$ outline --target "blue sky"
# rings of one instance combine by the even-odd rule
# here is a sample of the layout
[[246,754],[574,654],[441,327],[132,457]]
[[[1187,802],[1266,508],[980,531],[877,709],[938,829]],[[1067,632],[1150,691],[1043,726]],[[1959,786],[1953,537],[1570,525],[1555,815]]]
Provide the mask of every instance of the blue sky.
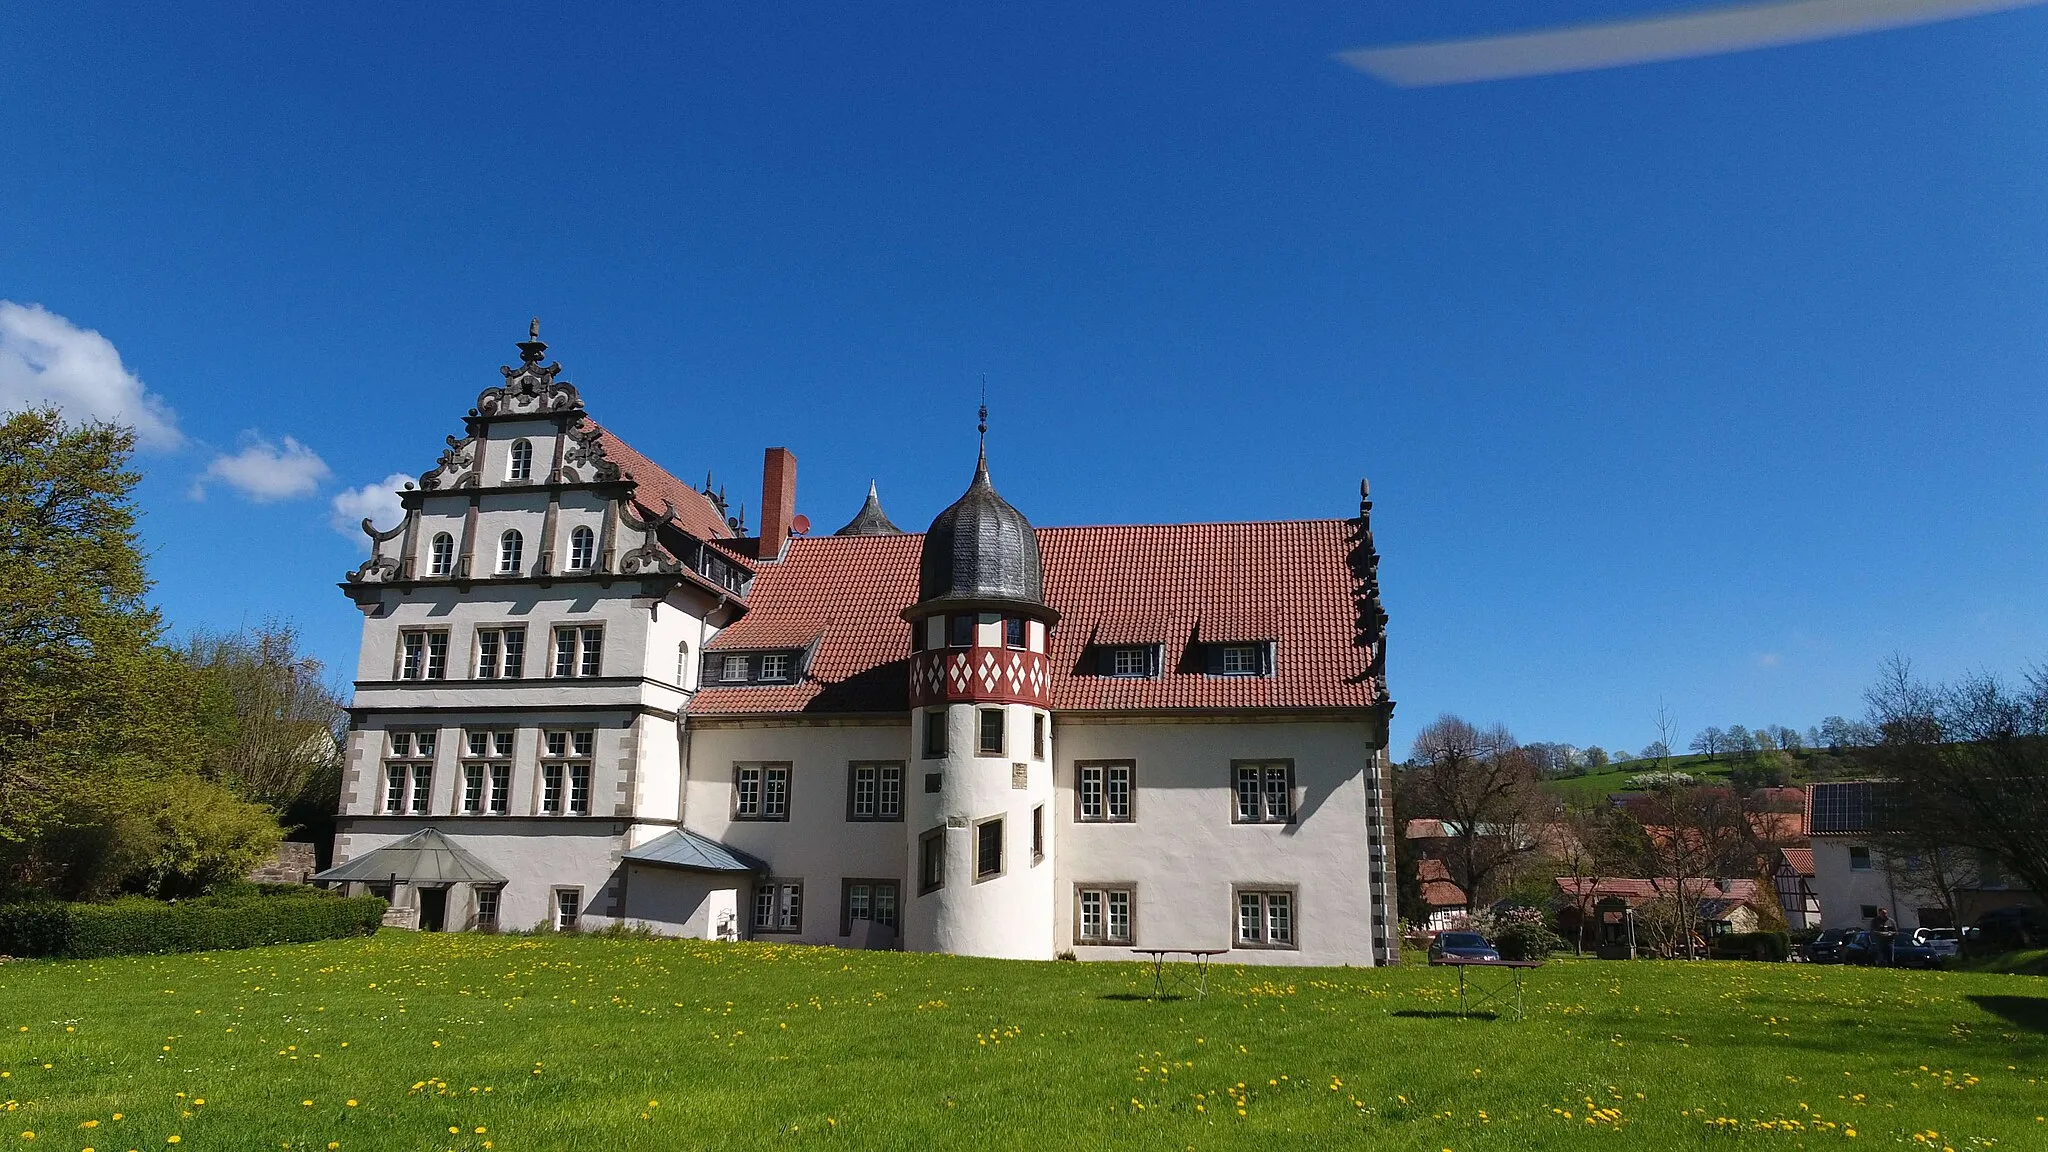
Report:
[[800,456],[799,508],[826,531],[853,515],[871,477],[898,522],[921,526],[968,481],[978,383],[988,377],[992,467],[1001,490],[1040,525],[1351,515],[1361,474],[1374,481],[1399,744],[1440,711],[1505,722],[1521,737],[1639,748],[1662,698],[1682,729],[1853,716],[1881,658],[1903,651],[1930,674],[2021,669],[2046,656],[2048,283],[2048,7],[1715,58],[1439,88],[1392,88],[1333,59],[1343,49],[1664,11],[1659,4],[1474,2],[1441,5],[705,6],[391,7],[9,5],[0,15],[8,177],[0,186],[0,291],[19,330],[65,342],[79,379],[139,381],[160,407],[140,496],[158,600],[179,628],[289,617],[332,668],[352,673],[359,617],[334,586],[364,547],[332,526],[336,495],[427,466],[534,316],[595,415],[688,480],[711,471],[754,505],[764,444]]

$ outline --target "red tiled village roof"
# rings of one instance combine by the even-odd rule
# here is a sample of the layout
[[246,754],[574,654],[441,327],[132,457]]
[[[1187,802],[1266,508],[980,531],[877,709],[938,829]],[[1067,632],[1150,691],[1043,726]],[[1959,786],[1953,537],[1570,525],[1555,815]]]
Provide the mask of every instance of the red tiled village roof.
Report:
[[1814,851],[1810,848],[1785,848],[1781,850],[1784,861],[1792,867],[1796,874],[1805,877],[1813,877],[1815,873]]
[[1444,862],[1433,858],[1423,858],[1417,862],[1420,884],[1425,904],[1432,908],[1466,907],[1469,899],[1464,890],[1453,881]]
[[[1046,602],[1063,616],[1049,643],[1052,708],[1067,711],[1274,709],[1365,709],[1383,699],[1370,644],[1361,645],[1358,579],[1352,568],[1362,526],[1354,519],[1038,529]],[[909,627],[899,613],[916,599],[921,534],[794,538],[780,563],[760,565],[747,599],[748,613],[713,641],[712,650],[789,647],[822,635],[803,680],[787,685],[722,688],[707,683],[690,704],[691,714],[908,712]],[[1208,677],[1195,644],[1217,641],[1273,641],[1276,649],[1272,676]],[[1163,645],[1162,674],[1148,679],[1094,676],[1090,645],[1145,642]]]

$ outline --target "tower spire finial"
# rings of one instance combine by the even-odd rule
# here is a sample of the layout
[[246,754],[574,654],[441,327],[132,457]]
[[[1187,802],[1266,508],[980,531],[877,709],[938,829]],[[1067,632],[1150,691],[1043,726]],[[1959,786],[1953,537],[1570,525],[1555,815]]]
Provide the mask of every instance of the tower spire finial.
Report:
[[986,403],[986,374],[982,376],[981,395],[981,401],[978,414],[979,466],[985,470],[986,464],[986,438],[988,410]]

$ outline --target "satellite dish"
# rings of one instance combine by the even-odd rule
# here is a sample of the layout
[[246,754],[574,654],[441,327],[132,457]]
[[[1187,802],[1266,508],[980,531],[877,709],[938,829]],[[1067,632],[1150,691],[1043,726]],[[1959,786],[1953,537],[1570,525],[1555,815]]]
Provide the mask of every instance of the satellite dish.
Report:
[[790,529],[793,534],[804,535],[810,531],[811,523],[806,515],[799,514],[794,517],[790,524]]

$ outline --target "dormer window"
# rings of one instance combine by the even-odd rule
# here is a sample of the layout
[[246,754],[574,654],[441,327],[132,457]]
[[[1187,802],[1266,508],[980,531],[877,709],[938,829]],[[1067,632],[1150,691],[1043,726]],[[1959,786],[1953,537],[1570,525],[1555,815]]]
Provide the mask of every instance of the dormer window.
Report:
[[430,547],[429,574],[435,576],[445,576],[452,573],[454,561],[454,540],[448,532],[437,533],[432,539]]
[[517,530],[507,530],[502,534],[500,539],[497,572],[501,575],[518,575],[522,567],[523,537]]
[[1118,678],[1150,678],[1160,675],[1160,649],[1158,645],[1116,645],[1097,648],[1097,675]]
[[595,550],[595,535],[588,526],[578,526],[571,532],[568,568],[572,571],[589,571],[593,565]]
[[759,680],[766,682],[783,682],[789,679],[790,658],[787,654],[776,653],[761,655],[760,662]]
[[725,683],[745,683],[749,678],[750,662],[748,657],[740,655],[730,655],[723,658],[721,667],[720,680]]
[[1226,643],[1208,645],[1206,668],[1209,675],[1240,677],[1255,677],[1271,675],[1272,669],[1272,645],[1268,643]]
[[510,481],[530,481],[532,477],[533,446],[530,441],[522,438],[511,443],[507,476]]

